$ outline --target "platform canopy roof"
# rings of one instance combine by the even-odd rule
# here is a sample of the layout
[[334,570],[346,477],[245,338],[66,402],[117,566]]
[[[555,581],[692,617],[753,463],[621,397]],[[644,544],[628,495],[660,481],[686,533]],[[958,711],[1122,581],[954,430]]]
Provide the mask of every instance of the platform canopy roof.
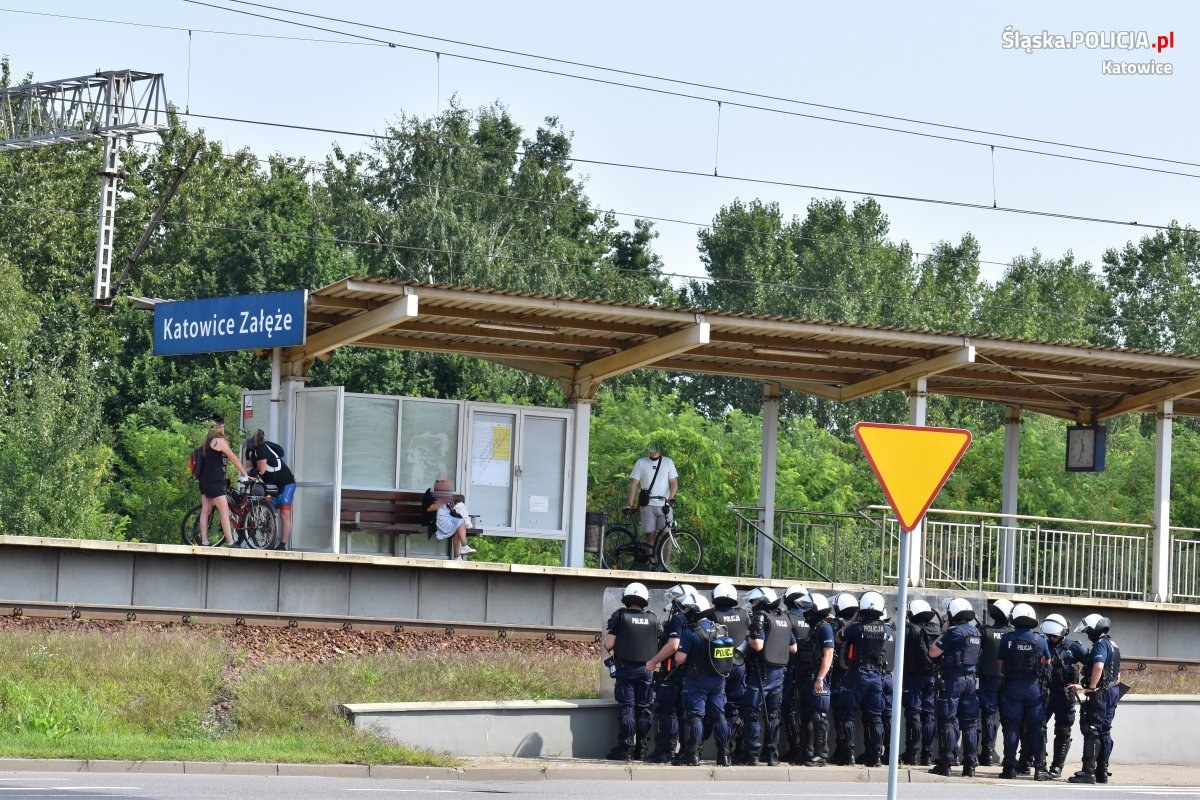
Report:
[[1200,415],[1200,357],[1127,349],[799,319],[698,309],[676,308],[403,281],[351,277],[309,293],[307,344],[284,352],[285,373],[302,376],[315,360],[348,345],[453,353],[484,359],[558,380],[571,399],[591,399],[602,380],[638,368],[745,378],[832,400],[848,401],[886,390],[906,390],[916,378],[925,377],[929,393],[991,401],[1084,423],[1096,422],[1128,412],[1151,411],[1162,401],[1173,399],[1175,415]]

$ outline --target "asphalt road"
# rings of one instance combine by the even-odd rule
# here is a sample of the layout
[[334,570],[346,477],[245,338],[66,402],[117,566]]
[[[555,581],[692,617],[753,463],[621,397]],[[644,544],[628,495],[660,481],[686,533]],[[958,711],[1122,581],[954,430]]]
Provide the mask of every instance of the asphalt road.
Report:
[[[692,800],[739,798],[886,798],[886,783],[824,782],[763,783],[758,781],[694,780],[685,781],[567,780],[436,781],[314,777],[159,774],[147,773],[125,774],[0,773],[0,800],[62,799],[199,800],[231,798],[253,800],[401,800],[464,798],[500,795],[516,800],[569,797],[573,800],[644,800],[648,794]],[[1033,800],[1099,798],[1106,800],[1145,800],[1149,798],[1200,798],[1200,786],[1118,785],[1087,787],[1058,783],[955,781],[951,782],[900,784],[897,797],[927,800]]]

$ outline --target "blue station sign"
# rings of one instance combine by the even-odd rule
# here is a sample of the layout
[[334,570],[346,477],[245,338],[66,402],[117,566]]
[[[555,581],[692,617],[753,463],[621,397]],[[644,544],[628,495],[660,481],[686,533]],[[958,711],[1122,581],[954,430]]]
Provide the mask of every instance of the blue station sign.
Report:
[[261,349],[302,345],[305,341],[306,327],[307,289],[283,292],[158,303],[155,307],[153,343],[155,355],[178,355],[224,351]]

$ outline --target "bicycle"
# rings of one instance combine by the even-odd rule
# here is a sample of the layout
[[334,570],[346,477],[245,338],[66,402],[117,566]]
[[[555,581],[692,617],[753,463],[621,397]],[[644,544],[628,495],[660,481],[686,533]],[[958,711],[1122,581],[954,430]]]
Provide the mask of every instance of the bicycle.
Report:
[[[235,534],[235,543],[239,537],[253,549],[272,549],[277,541],[277,528],[273,501],[265,494],[257,494],[256,489],[264,485],[260,482],[246,484],[244,489],[241,482],[235,487],[226,480],[226,497],[230,512],[230,521]],[[220,524],[220,514],[216,507],[212,509],[208,522],[207,536],[202,536],[199,527],[201,505],[197,504],[188,511],[181,524],[181,539],[184,545],[204,546],[204,538],[208,539],[208,546],[216,547],[224,545],[224,537]]]
[[601,553],[601,564],[603,568],[627,570],[642,569],[684,574],[693,573],[699,568],[703,555],[703,548],[698,535],[675,527],[675,513],[672,504],[664,507],[665,525],[656,533],[653,545],[644,541],[640,533],[640,516],[636,509],[623,509],[626,514],[633,516],[633,530],[622,526],[613,526],[605,531]]

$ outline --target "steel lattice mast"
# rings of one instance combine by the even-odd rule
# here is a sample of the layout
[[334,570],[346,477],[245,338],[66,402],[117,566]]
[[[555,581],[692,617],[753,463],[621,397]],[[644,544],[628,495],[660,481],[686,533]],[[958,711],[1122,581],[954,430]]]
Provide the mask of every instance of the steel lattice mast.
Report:
[[0,89],[0,151],[26,150],[37,147],[102,139],[104,143],[93,302],[103,304],[110,302],[113,234],[119,178],[119,137],[170,129],[170,121],[162,74],[121,70],[70,79]]

